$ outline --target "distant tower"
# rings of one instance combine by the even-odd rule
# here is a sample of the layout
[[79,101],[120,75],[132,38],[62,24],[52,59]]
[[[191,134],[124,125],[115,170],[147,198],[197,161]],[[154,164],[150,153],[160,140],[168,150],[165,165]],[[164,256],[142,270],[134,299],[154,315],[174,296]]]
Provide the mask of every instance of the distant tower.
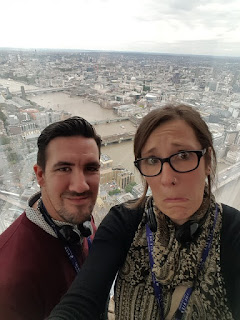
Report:
[[12,99],[12,94],[11,94],[9,89],[7,86],[6,91],[6,99]]
[[240,71],[238,69],[234,74],[234,76],[232,80],[232,83],[230,84],[235,85],[239,77],[239,75]]
[[21,86],[21,90],[22,96],[21,94],[22,99],[26,100],[26,95],[24,86]]

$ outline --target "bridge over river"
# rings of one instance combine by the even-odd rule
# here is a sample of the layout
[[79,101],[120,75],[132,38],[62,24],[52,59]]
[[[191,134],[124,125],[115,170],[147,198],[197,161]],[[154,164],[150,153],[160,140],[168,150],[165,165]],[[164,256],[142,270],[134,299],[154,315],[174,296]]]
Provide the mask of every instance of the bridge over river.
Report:
[[123,141],[133,140],[134,138],[135,132],[126,132],[122,133],[116,134],[105,136],[102,137],[102,145],[107,146],[108,144],[117,143],[121,143]]
[[[76,88],[76,86],[66,86],[64,87],[55,87],[45,88],[33,89],[27,90],[26,88],[25,92],[26,96],[28,95],[35,94],[35,95],[47,93],[60,92],[65,91],[67,90]],[[16,91],[15,90],[14,95],[20,96],[22,95],[22,91]]]
[[120,118],[107,119],[99,120],[91,121],[89,122],[93,125],[106,124],[117,122],[120,122],[125,121],[130,119],[127,117],[122,117]]

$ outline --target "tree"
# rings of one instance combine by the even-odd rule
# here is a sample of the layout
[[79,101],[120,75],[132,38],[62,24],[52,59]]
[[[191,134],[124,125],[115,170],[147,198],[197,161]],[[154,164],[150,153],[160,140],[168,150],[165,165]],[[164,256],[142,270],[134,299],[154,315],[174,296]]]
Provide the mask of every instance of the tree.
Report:
[[0,120],[2,120],[5,126],[7,118],[5,114],[0,110]]
[[136,184],[136,182],[130,182],[127,186],[126,184],[125,191],[126,193],[130,192],[131,193],[133,188]]
[[114,195],[121,193],[121,190],[119,189],[115,189],[111,191],[110,190],[108,194],[111,196]]
[[11,164],[15,164],[23,159],[23,157],[15,152],[10,152],[7,156],[8,163],[9,161]]
[[9,137],[5,135],[1,135],[0,138],[0,145],[5,145],[10,143],[10,138]]
[[150,89],[150,86],[143,85],[143,91],[146,92],[148,91],[149,93]]

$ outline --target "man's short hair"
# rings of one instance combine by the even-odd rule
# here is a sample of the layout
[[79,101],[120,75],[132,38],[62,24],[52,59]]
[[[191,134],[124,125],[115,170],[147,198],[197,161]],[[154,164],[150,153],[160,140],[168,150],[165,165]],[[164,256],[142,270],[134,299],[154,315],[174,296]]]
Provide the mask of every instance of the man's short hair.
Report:
[[95,140],[99,150],[99,156],[100,158],[101,144],[101,137],[97,134],[95,129],[88,121],[81,117],[75,116],[64,120],[53,123],[46,127],[41,133],[38,139],[37,144],[38,146],[37,163],[42,169],[44,172],[46,164],[46,149],[50,141],[57,137],[61,137],[82,136],[88,138],[92,138]]

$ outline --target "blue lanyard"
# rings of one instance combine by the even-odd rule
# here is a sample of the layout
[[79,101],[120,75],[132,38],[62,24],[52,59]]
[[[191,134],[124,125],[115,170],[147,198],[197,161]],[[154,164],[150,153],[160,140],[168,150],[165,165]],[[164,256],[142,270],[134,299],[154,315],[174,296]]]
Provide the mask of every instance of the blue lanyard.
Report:
[[[64,248],[70,261],[76,272],[77,274],[80,270],[80,267],[76,257],[69,246],[65,243],[64,244]],[[61,234],[60,236],[59,230],[57,226],[52,220],[52,219],[48,213],[42,201],[41,205],[42,205],[43,212],[44,210],[45,215],[43,215],[45,220],[52,228],[58,238],[61,239]],[[88,249],[90,250],[92,242],[90,236],[87,239],[88,245]],[[46,217],[47,215],[47,219]]]
[[[163,292],[162,285],[157,281],[154,273],[153,270],[154,261],[153,256],[153,234],[151,230],[150,229],[148,224],[146,224],[146,231],[148,246],[149,258],[151,270],[153,285],[155,294],[160,310],[161,319],[164,320],[164,311],[163,296]],[[202,270],[210,250],[213,238],[213,234],[215,227],[218,215],[218,207],[216,204],[216,209],[213,226],[210,230],[207,240],[206,244],[203,250],[201,259],[198,268],[198,272]],[[189,301],[191,295],[193,290],[193,287],[191,287],[186,290],[184,295],[180,303],[177,311],[175,320],[181,320],[182,317],[185,311]]]
[[[68,245],[64,244],[64,248],[70,261],[76,272],[77,274],[80,270],[80,267],[76,257],[72,251],[72,250]],[[59,237],[59,231],[55,224],[52,221],[51,226],[58,237]],[[90,235],[87,239],[88,244],[88,248],[90,251],[91,244],[91,240]]]
[[80,270],[80,267],[75,256],[69,246],[65,245],[64,244],[64,248],[67,254],[70,261],[76,272],[77,274]]

